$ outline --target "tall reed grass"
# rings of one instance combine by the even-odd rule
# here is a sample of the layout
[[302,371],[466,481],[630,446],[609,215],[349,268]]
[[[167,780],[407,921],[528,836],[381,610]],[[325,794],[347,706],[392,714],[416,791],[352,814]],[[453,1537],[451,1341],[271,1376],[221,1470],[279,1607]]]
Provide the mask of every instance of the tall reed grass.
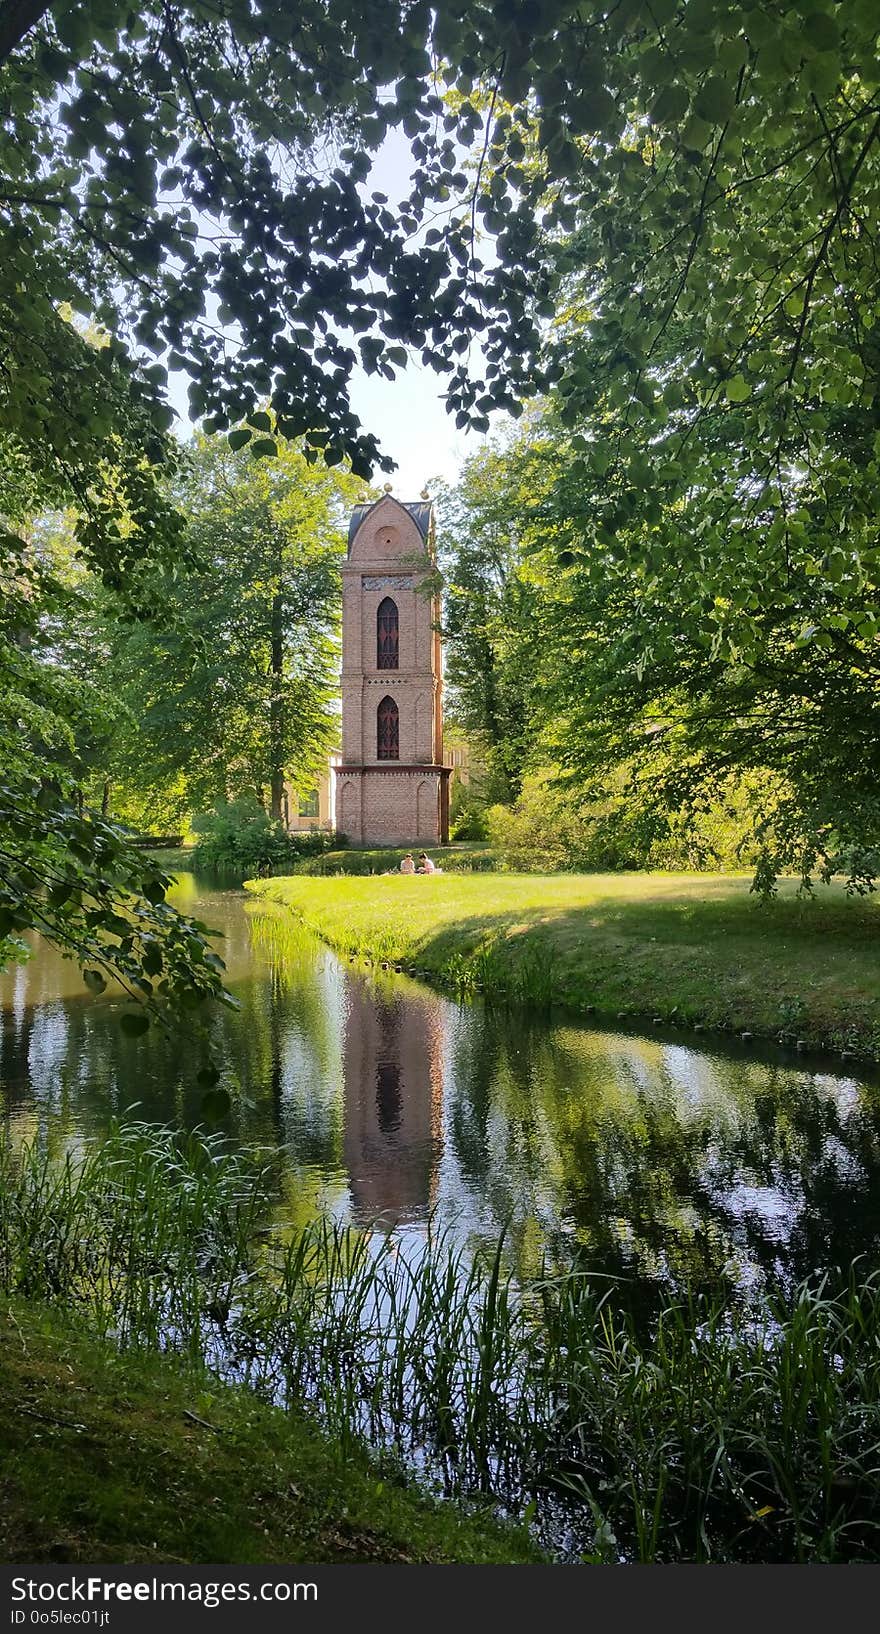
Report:
[[401,1459],[453,1495],[489,1494],[506,1510],[526,1515],[561,1557],[616,1561],[851,1561],[880,1559],[880,1274],[849,1273],[746,1308],[703,1295],[684,1300],[660,1289],[651,1321],[636,1320],[616,1286],[599,1289],[576,1270],[517,1286],[505,1269],[503,1240],[489,1260],[469,1253],[432,1229],[418,1253],[402,1254],[395,1236],[366,1233],[325,1220],[295,1231],[277,1213],[276,1169],[270,1153],[227,1151],[219,1140],[132,1125],[115,1129],[101,1146],[53,1163],[39,1145],[0,1148],[0,1290],[79,1309],[92,1326],[121,1345],[176,1349],[278,1401],[311,1409],[340,1441],[362,1438]]

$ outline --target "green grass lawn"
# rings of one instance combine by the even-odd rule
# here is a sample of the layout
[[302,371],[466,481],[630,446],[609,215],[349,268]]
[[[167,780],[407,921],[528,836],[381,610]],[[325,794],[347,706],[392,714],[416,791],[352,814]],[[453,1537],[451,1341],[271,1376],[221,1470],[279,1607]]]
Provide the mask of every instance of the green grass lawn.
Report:
[[817,887],[815,899],[798,898],[796,881],[781,881],[778,899],[765,904],[749,893],[749,875],[639,874],[601,875],[445,874],[431,877],[287,878],[251,883],[248,888],[286,905],[336,950],[421,970],[458,986],[535,1002],[555,1002],[577,1011],[652,1018],[786,1037],[880,1059],[880,906],[875,899],[848,899],[841,886]]
[[124,1356],[80,1333],[43,1307],[5,1300],[0,1314],[0,1560],[9,1563],[69,1562],[310,1563],[515,1563],[541,1558],[523,1530],[460,1514],[452,1504],[434,1503],[383,1475],[364,1453],[342,1455],[312,1424],[260,1402],[253,1394],[208,1381],[160,1355]]

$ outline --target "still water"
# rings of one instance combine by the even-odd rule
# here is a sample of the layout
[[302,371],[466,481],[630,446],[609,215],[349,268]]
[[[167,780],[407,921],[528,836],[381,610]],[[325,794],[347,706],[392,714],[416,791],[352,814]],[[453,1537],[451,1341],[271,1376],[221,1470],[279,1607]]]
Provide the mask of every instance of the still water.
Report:
[[119,1028],[120,1001],[88,993],[76,966],[42,945],[29,962],[0,976],[0,1119],[16,1141],[39,1132],[59,1150],[98,1135],[114,1115],[193,1126],[204,1120],[197,1074],[210,1049],[233,1105],[222,1128],[232,1138],[280,1147],[285,1159],[284,1216],[302,1224],[319,1212],[420,1238],[433,1215],[463,1242],[493,1241],[505,1227],[511,1267],[527,1275],[548,1259],[562,1265],[576,1256],[596,1271],[627,1276],[637,1284],[722,1279],[744,1289],[789,1282],[862,1253],[876,1266],[880,1247],[880,1087],[831,1063],[806,1063],[797,1056],[729,1050],[668,1034],[632,1037],[561,1019],[454,1002],[403,976],[373,974],[337,958],[280,910],[181,876],[173,900],[223,932],[228,981],[241,1007],[212,1017],[208,1038],[150,1033],[130,1039]]

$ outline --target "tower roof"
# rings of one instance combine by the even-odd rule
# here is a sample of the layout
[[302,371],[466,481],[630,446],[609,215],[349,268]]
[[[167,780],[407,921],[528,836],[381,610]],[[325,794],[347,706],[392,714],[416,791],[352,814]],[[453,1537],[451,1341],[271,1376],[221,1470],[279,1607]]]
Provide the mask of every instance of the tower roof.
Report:
[[358,531],[370,512],[388,499],[408,512],[418,529],[423,540],[427,541],[430,533],[434,509],[433,502],[429,500],[420,500],[409,502],[399,500],[388,494],[383,494],[378,500],[356,505],[352,511],[349,524],[348,539],[349,550]]

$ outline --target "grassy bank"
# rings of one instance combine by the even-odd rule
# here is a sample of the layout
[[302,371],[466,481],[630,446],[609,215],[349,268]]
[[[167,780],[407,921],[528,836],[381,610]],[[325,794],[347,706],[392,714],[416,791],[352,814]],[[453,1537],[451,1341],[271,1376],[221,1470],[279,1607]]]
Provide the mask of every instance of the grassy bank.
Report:
[[815,899],[799,899],[794,881],[781,881],[779,898],[765,905],[750,894],[747,876],[648,874],[536,876],[507,874],[444,876],[427,878],[325,879],[285,878],[248,886],[289,908],[338,951],[417,969],[465,991],[476,990],[522,1002],[556,1003],[576,1011],[721,1028],[838,1049],[880,1060],[880,904],[874,899],[849,899],[840,887],[818,887]]
[[[621,1284],[595,1289],[574,1270],[516,1285],[504,1269],[503,1248],[481,1263],[432,1235],[417,1256],[384,1232],[375,1238],[325,1222],[299,1232],[273,1215],[272,1167],[254,1152],[225,1153],[217,1142],[139,1128],[118,1132],[78,1163],[51,1160],[42,1148],[0,1149],[0,1554],[11,1560],[523,1560],[532,1552],[522,1534],[421,1501],[387,1473],[405,1461],[442,1474],[448,1493],[494,1499],[533,1521],[548,1544],[601,1561],[875,1561],[880,1559],[880,1281],[855,1269],[834,1282],[740,1302],[721,1291],[690,1295],[658,1285],[652,1310],[633,1313]],[[208,1359],[240,1381],[235,1390],[208,1379]],[[381,1474],[364,1444],[395,1449]]]
[[6,1562],[350,1563],[515,1562],[537,1557],[525,1533],[459,1514],[452,1506],[428,1503],[382,1474],[364,1453],[349,1450],[345,1456],[307,1420],[261,1403],[250,1391],[233,1389],[157,1354],[124,1355],[77,1329],[55,1311],[17,1299],[0,1305],[0,1559]]

